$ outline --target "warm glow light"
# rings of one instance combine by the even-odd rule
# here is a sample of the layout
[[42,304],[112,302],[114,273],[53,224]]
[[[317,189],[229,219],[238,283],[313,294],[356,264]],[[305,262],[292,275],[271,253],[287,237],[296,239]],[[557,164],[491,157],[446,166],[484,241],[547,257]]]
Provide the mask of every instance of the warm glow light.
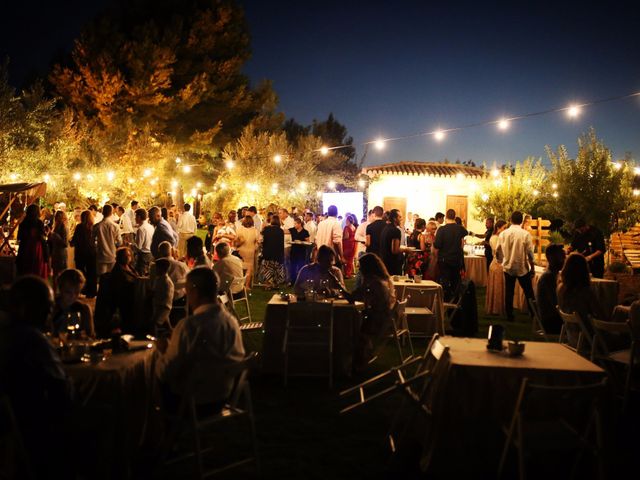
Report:
[[555,198],[559,197],[558,196],[558,192],[555,192],[551,195]]
[[192,197],[195,197],[197,193],[196,189],[192,189],[191,192],[190,191]]
[[337,188],[336,187],[336,182],[334,181],[329,181],[327,185],[328,185],[328,188],[333,189]]
[[481,198],[484,202],[488,201],[489,197],[489,195],[485,193],[484,192],[481,196]]
[[322,146],[320,149],[320,153],[324,156],[328,155],[329,151],[329,148],[326,146]]
[[88,174],[90,175],[87,175],[87,179],[88,181],[92,181],[94,180],[94,176],[92,174]]
[[364,188],[366,185],[366,184],[365,180],[361,179],[358,181],[358,185],[360,188]]
[[322,197],[323,193],[324,192],[318,191],[317,193],[317,197],[320,198]]
[[77,181],[81,179],[81,174],[78,172],[76,172],[75,174],[74,172],[73,179]]
[[145,177],[149,177],[150,176],[152,172],[150,168],[146,168],[143,173],[144,178]]
[[158,181],[158,180],[159,179],[155,178],[151,180],[150,183],[152,185],[156,185]]
[[441,141],[443,140],[445,136],[445,132],[441,130],[436,130],[438,131],[434,132],[434,139],[437,141]]
[[634,174],[636,175],[640,175],[640,167],[634,167]]
[[171,191],[167,193],[169,193],[169,196],[170,194],[173,198],[174,197],[176,196],[176,192],[175,191]]
[[307,187],[307,186],[306,182],[302,181],[304,182],[300,182],[299,186],[299,190],[302,192],[306,191]]
[[107,180],[111,182],[112,181],[113,181],[115,177],[115,173],[113,171],[109,171],[108,173],[107,171]]
[[385,144],[384,140],[380,139],[379,139],[374,142],[374,146],[376,149],[380,151],[384,149],[385,148]]
[[190,165],[184,165],[182,169],[183,173],[187,174],[190,173],[191,173],[192,169]]
[[50,176],[49,174],[45,174],[43,177],[43,179],[45,182],[49,182],[50,180]]
[[534,195],[532,196],[537,196],[539,195],[539,191],[534,189],[532,193]]
[[635,196],[639,196],[640,194],[640,190],[638,189],[634,189],[633,191],[633,195]]
[[509,128],[510,124],[509,120],[505,119],[502,119],[498,121],[497,125],[500,130],[506,130]]
[[274,154],[273,161],[276,163],[281,163],[282,159],[282,156],[280,154],[276,154],[275,156]]
[[493,170],[492,168],[491,175],[494,177],[498,177],[500,175],[500,171],[496,168],[494,168]]
[[235,165],[235,164],[232,160],[229,160],[225,161],[225,167],[229,170],[233,169]]
[[199,189],[202,187],[202,183],[201,182],[197,182],[196,184],[196,188]]
[[176,157],[175,162],[176,164],[180,164],[182,161],[183,160],[179,157]]
[[10,176],[11,180],[14,181],[18,178],[18,175],[16,173],[12,173]]
[[552,189],[556,190],[558,187],[559,186],[555,183],[552,184]]
[[150,196],[153,198],[157,197],[156,196],[156,193],[155,192],[151,192]]
[[173,189],[177,188],[178,184],[178,183],[174,178],[171,182],[171,185]]
[[128,181],[129,184],[133,184],[134,182],[135,181],[131,178],[129,178]]
[[622,163],[618,162],[614,162],[613,165],[614,169],[619,170],[622,168]]
[[459,180],[465,179],[463,178],[465,177],[463,173],[459,172],[456,175],[456,179]]
[[567,107],[567,115],[571,118],[575,118],[579,115],[581,110],[579,106],[575,105],[574,105]]

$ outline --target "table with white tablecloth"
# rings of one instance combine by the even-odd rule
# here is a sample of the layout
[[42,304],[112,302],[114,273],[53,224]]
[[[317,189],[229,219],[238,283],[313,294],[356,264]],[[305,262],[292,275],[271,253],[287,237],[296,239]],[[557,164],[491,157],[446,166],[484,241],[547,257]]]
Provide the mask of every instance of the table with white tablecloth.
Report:
[[487,274],[486,257],[482,256],[469,255],[465,255],[464,259],[465,267],[465,277],[473,281],[476,287],[485,287],[487,284]]
[[[607,315],[611,315],[618,302],[618,293],[619,285],[617,281],[613,280],[596,278],[592,277],[590,288],[599,305],[601,305],[603,310]],[[516,283],[514,298],[514,307],[522,311],[528,310],[524,293],[519,284]],[[546,270],[542,267],[536,265],[535,270],[535,274],[532,280],[533,288],[535,293],[538,280]]]

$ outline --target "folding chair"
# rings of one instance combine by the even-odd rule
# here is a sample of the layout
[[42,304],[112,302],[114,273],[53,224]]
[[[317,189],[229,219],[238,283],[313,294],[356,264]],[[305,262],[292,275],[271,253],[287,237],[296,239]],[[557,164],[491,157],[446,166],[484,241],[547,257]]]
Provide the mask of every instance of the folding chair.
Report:
[[[525,455],[533,450],[550,451],[577,451],[571,477],[574,477],[585,450],[589,450],[597,462],[599,479],[605,479],[603,452],[603,433],[600,410],[603,398],[606,393],[606,379],[590,385],[567,387],[557,387],[532,384],[526,377],[522,382],[512,418],[508,426],[502,427],[506,434],[506,438],[499,464],[498,479],[502,476],[509,451],[512,445],[517,449],[519,478],[524,479],[526,474]],[[590,438],[595,428],[595,441]]]
[[5,394],[0,397],[0,478],[25,478],[30,479],[35,478],[28,455],[25,449],[23,439],[18,425],[14,415],[10,400]]
[[[177,419],[174,419],[174,426],[169,439],[170,444],[176,445],[180,436],[190,436],[193,443],[193,450],[188,451],[165,462],[166,466],[178,463],[192,457],[195,459],[198,475],[200,479],[251,463],[255,464],[256,470],[260,475],[260,466],[257,445],[257,440],[251,396],[248,380],[249,371],[256,362],[257,352],[246,356],[242,362],[229,366],[226,372],[229,378],[234,378],[234,386],[228,401],[221,410],[210,415],[202,415],[202,405],[196,405],[192,392],[187,394],[183,397]],[[215,446],[204,447],[203,442],[207,433],[211,433],[217,425],[234,418],[244,418],[248,420],[252,443],[251,450],[253,454],[224,466],[206,470],[204,465],[205,453],[214,452],[211,458],[220,459],[219,449]],[[189,382],[191,388],[195,382]]]
[[[559,343],[581,355],[586,357],[590,356],[592,349],[593,341],[591,333],[586,328],[582,320],[577,313],[565,313],[558,307],[556,307],[563,321],[563,326],[562,326],[559,338]],[[569,334],[571,330],[579,332],[575,347],[570,343]]]
[[547,333],[542,323],[541,318],[540,311],[536,300],[532,298],[527,299],[529,305],[532,321],[532,334],[543,339],[548,342],[554,340],[558,340],[558,336],[552,335]]
[[[391,320],[389,327],[390,333],[386,335],[385,341],[380,344],[376,349],[376,351],[372,357],[367,363],[372,364],[379,356],[380,352],[382,352],[391,338],[393,338],[397,348],[400,364],[402,364],[414,357],[414,350],[411,338],[410,332],[407,326],[407,318],[405,312],[407,301],[406,299],[403,301],[397,301],[393,308]],[[410,355],[405,355],[404,348],[407,343],[410,351]]]
[[[334,307],[332,302],[289,302],[287,308],[287,312],[282,351],[284,358],[284,386],[287,386],[289,374],[289,354],[292,347],[308,352],[316,350],[326,350],[328,357],[328,374],[329,388],[333,387],[333,337]],[[309,373],[296,373],[295,376],[324,376],[325,374]]]
[[[445,334],[446,332],[453,331],[451,322],[456,313],[462,309],[462,304],[466,290],[467,290],[469,283],[468,279],[462,279],[458,285],[451,302],[444,302],[444,313],[441,328],[442,333]],[[445,329],[448,325],[449,329]]]
[[[233,312],[234,312],[240,324],[244,320],[252,321],[250,308],[246,286],[246,276],[234,278],[230,286],[227,294],[231,299]],[[241,317],[237,312],[236,305],[239,303],[244,303],[246,310],[246,316]],[[238,287],[242,287],[236,294],[230,293]]]
[[[631,387],[632,376],[635,368],[639,366],[638,355],[639,339],[634,334],[629,320],[625,322],[610,322],[591,318],[594,331],[591,360],[600,364],[609,374],[618,392],[622,391],[623,409],[625,411],[628,404]],[[609,347],[609,342],[614,338],[618,339],[617,349],[613,351]],[[624,381],[620,381],[618,373],[620,365],[624,372]],[[629,348],[619,348],[623,342],[628,344]]]
[[428,320],[433,318],[435,307],[434,305],[436,298],[437,287],[419,286],[415,286],[407,285],[402,292],[404,296],[403,300],[408,301],[405,310],[407,318],[407,325],[409,325],[411,319],[418,319],[424,328],[420,330],[413,328],[409,328],[411,335],[416,336],[430,337],[433,333],[433,329],[429,328]]
[[[376,399],[398,392],[403,392],[415,399],[420,396],[416,392],[421,390],[412,386],[421,379],[425,380],[422,387],[428,386],[436,366],[441,360],[444,354],[449,349],[440,342],[439,335],[435,334],[430,341],[423,355],[412,359],[400,365],[393,367],[385,372],[341,392],[340,396],[344,397],[356,392],[358,397],[357,401],[342,409],[339,413],[346,413],[371,402]],[[383,387],[369,394],[369,390],[381,385]]]

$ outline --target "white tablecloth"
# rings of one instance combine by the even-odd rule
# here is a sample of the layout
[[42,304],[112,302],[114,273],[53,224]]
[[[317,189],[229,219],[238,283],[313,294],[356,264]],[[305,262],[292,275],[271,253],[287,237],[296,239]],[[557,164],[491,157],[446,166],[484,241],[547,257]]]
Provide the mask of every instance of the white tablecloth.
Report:
[[473,281],[476,287],[485,287],[487,284],[487,274],[486,257],[482,256],[475,256],[471,255],[464,257],[466,276],[469,279]]

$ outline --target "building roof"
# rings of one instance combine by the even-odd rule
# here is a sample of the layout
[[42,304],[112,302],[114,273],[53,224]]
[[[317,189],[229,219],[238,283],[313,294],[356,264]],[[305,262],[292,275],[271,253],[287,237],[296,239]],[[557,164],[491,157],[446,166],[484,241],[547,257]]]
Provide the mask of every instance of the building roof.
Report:
[[391,163],[363,168],[362,172],[370,177],[374,177],[380,175],[400,175],[417,176],[454,177],[460,174],[472,177],[482,177],[487,173],[481,168],[468,166],[460,164],[439,163],[435,163],[408,161],[401,162]]

